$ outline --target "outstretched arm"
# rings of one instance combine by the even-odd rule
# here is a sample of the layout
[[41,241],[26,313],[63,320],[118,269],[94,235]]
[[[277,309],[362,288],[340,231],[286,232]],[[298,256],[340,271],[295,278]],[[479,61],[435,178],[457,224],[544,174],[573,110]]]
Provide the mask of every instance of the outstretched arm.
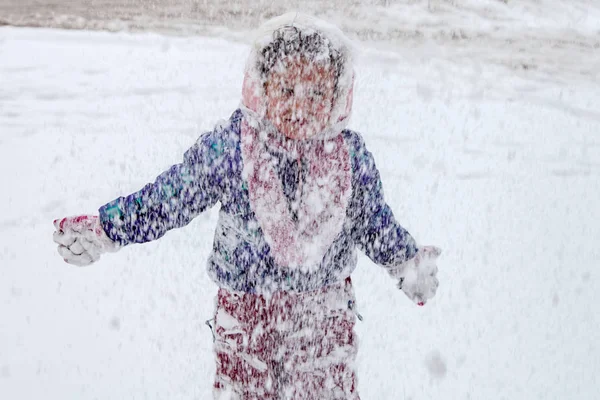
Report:
[[154,183],[148,184],[138,192],[113,200],[99,209],[100,221],[104,230],[111,239],[123,246],[132,243],[142,243],[158,239],[169,230],[187,225],[198,214],[215,204],[220,198],[222,180],[220,164],[222,160],[214,150],[217,140],[211,132],[202,136],[195,145],[185,153],[183,163],[175,165],[157,177]]
[[366,148],[361,137],[357,135],[354,139],[353,158],[353,184],[354,192],[352,209],[353,225],[352,233],[355,244],[362,251],[374,262],[384,267],[393,278],[398,280],[398,287],[404,291],[411,300],[420,305],[424,305],[428,298],[434,297],[438,284],[435,260],[442,251],[433,247],[419,248],[411,234],[397,222],[389,205],[385,202],[382,184],[373,156]]
[[408,260],[412,259],[418,252],[416,243],[412,236],[396,220],[391,209],[385,201],[380,175],[372,155],[367,149],[362,139],[358,135],[354,138],[353,161],[353,202],[352,206],[353,228],[352,232],[354,241],[359,249],[365,253],[372,261],[388,269],[392,269]]
[[185,154],[183,162],[173,166],[157,177],[155,181],[147,185],[139,191],[124,197],[120,197],[99,208],[99,216],[88,216],[68,217],[55,221],[54,241],[59,245],[58,251],[67,262],[77,265],[87,265],[98,260],[101,254],[107,251],[114,251],[123,246],[133,243],[142,243],[160,238],[169,230],[187,225],[197,215],[215,204],[220,198],[225,177],[223,146],[216,133],[211,132],[203,135]]

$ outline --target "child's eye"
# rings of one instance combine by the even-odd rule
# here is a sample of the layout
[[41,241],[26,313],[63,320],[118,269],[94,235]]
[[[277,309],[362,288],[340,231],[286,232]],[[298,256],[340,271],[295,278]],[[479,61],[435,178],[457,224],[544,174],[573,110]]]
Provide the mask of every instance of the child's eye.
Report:
[[294,94],[294,89],[288,88],[282,88],[282,94],[284,94],[286,96],[293,96]]

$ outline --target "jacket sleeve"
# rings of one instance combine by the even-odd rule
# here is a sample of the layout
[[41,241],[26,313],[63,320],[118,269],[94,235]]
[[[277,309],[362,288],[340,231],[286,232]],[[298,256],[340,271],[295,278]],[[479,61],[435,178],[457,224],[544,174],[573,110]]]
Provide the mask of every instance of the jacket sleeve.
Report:
[[353,223],[352,236],[357,247],[362,251],[374,262],[386,268],[392,276],[396,276],[399,268],[401,270],[404,262],[413,258],[418,252],[417,246],[412,236],[395,219],[392,211],[384,199],[382,184],[373,156],[367,149],[361,137],[355,133],[353,143],[352,155],[353,163],[353,201],[351,207],[351,211]]
[[174,165],[157,177],[154,183],[149,183],[139,191],[124,197],[120,197],[99,208],[100,221],[109,238],[123,246],[132,243],[142,243],[158,239],[164,235],[168,230],[185,226],[196,216],[220,200],[223,184],[224,151],[223,145],[214,132],[210,132],[201,136],[194,146],[186,152],[182,163]]

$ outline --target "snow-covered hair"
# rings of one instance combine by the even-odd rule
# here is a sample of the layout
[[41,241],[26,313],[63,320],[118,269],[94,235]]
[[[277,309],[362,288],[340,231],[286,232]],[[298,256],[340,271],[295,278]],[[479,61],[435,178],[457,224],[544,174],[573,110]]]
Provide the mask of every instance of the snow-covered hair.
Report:
[[337,88],[337,82],[345,66],[344,53],[335,48],[325,36],[320,32],[315,30],[302,30],[293,25],[281,27],[273,32],[273,40],[260,50],[259,56],[257,60],[257,67],[263,80],[267,80],[270,73],[276,65],[285,59],[291,57],[298,55],[313,63],[328,65],[333,67],[334,75],[336,81],[334,87]]
[[352,60],[352,44],[340,29],[326,22],[304,14],[295,12],[285,14],[267,21],[259,28],[250,53],[246,66],[243,90],[242,108],[264,118],[266,114],[266,102],[264,86],[274,66],[287,57],[299,55],[314,63],[334,66],[335,83],[334,102],[329,123],[325,131],[318,133],[313,137],[321,139],[337,135],[340,131],[346,127],[351,111],[354,74]]

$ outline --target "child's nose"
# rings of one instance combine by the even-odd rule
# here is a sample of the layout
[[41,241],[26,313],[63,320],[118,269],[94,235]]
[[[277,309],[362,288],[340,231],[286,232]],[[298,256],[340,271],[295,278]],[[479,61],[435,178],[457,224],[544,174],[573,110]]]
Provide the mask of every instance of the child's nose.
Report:
[[312,102],[312,98],[305,93],[303,92],[299,92],[295,94],[293,102],[295,108],[301,107],[300,108],[304,107],[308,105]]
[[293,110],[296,115],[301,115],[307,113],[312,107],[312,99],[309,97],[299,95],[301,96],[296,96],[294,97],[293,106]]
[[295,99],[292,110],[294,115],[294,118],[300,118],[302,117],[305,105],[303,105],[301,100],[299,99]]

